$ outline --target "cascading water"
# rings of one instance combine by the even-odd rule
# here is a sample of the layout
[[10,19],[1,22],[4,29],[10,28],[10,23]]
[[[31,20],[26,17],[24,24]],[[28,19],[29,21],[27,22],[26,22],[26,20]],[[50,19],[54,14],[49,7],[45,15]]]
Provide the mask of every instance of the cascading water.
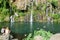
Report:
[[46,24],[47,28],[51,29],[50,28],[49,25],[50,27],[50,20],[51,22],[50,18],[51,19],[48,14],[49,12],[49,3],[47,2],[46,14],[47,22],[47,26]]
[[31,9],[30,20],[30,31],[32,32],[33,20],[33,0],[32,0],[31,4],[32,8]]
[[32,29],[33,21],[33,15],[32,14],[33,12],[31,10],[30,21],[30,29],[32,33]]
[[13,27],[14,23],[14,15],[12,15],[13,13],[12,7],[10,7],[10,15],[9,20],[10,18],[10,25],[9,23],[10,28],[9,26],[10,30],[12,30],[15,28]]
[[[47,22],[47,29],[48,27],[50,31],[50,29],[54,31],[53,22],[53,18],[52,18],[48,15],[50,8],[48,1],[47,4],[46,12]],[[48,26],[52,25],[51,26],[51,27]],[[52,13],[51,11],[50,13]],[[54,12],[53,13],[54,15]],[[52,20],[51,21],[51,19],[52,19]]]
[[47,3],[46,7],[47,5],[46,12],[47,22],[47,26],[50,22],[50,17],[48,15],[50,8],[49,10],[50,6],[49,8],[50,5],[49,4],[51,3],[47,2],[46,5]]
[[10,27],[12,27],[14,23],[14,19],[13,14],[10,18]]
[[31,25],[33,21],[33,16],[31,11],[30,20]]
[[12,7],[10,7],[10,27],[12,27],[14,22],[14,15],[11,14],[13,14]]
[[15,14],[10,16],[10,20],[11,26],[12,28],[12,24],[13,25],[15,21],[14,20],[15,16],[19,16],[18,15],[16,12]]
[[12,2],[14,1],[10,0],[10,27],[12,27],[14,22],[14,18],[13,15],[14,17],[13,13],[14,13],[12,9]]

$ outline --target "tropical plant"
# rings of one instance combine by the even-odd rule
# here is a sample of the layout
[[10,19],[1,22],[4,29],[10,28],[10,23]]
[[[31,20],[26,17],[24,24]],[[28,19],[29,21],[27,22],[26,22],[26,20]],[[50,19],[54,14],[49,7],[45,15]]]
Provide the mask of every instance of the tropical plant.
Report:
[[34,34],[30,33],[27,37],[27,38],[22,39],[25,40],[34,40],[34,37],[38,35],[43,37],[43,40],[50,40],[48,39],[52,36],[50,35],[53,35],[51,32],[43,30],[44,29],[42,29],[38,31],[34,31]]

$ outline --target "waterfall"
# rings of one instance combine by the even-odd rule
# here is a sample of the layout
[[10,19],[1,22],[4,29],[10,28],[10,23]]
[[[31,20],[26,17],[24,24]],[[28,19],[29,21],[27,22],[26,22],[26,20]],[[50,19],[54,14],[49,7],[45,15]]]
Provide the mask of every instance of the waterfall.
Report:
[[32,15],[33,12],[31,10],[30,19],[30,31],[32,32],[33,20],[33,13]]
[[15,16],[19,16],[18,15],[15,11],[15,14],[10,16],[10,20],[11,26],[12,28],[12,24],[13,25],[15,21],[14,20]]
[[50,17],[48,16],[49,10],[49,6],[48,8],[49,4],[47,1],[47,5],[45,6],[47,6],[46,10],[46,14],[47,22],[47,27],[49,27],[50,23]]
[[12,9],[12,7],[10,7],[10,27],[12,27],[14,22],[14,17],[13,13],[14,13]]
[[30,30],[32,33],[33,29],[32,31],[33,23],[33,0],[32,0],[31,5],[32,7],[31,8],[30,19]]
[[33,17],[32,12],[31,10],[30,21],[31,25],[33,21]]
[[[52,10],[51,9],[52,8],[51,5],[49,5],[49,3],[47,2],[47,8],[46,9],[47,26],[49,31],[50,29],[54,31],[54,27],[53,27],[53,18],[50,17],[48,13],[50,12],[51,13],[54,14],[54,11],[52,12]],[[49,27],[51,25],[51,27]],[[49,6],[50,6],[50,7]],[[51,8],[50,7],[51,7]],[[49,11],[50,10],[50,11]]]
[[12,14],[10,17],[10,24],[11,28],[14,23],[14,18]]
[[14,19],[13,14],[10,18],[12,23],[13,21],[14,23]]

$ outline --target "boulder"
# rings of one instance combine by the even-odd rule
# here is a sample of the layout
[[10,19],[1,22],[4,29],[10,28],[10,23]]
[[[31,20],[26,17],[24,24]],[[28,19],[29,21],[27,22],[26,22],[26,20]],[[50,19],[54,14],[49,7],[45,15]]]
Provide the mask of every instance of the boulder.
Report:
[[59,33],[52,35],[50,38],[50,40],[60,40],[60,33]]
[[35,40],[43,40],[43,37],[38,35],[39,36],[35,36],[34,39]]

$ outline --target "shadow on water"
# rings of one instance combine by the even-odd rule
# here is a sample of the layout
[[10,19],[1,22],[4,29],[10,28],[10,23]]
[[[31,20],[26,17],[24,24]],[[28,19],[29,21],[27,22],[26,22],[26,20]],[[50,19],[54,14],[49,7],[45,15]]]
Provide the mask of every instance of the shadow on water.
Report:
[[[11,26],[13,27],[10,27],[11,33],[14,37],[15,38],[19,38],[17,39],[22,40],[22,38],[25,38],[30,32],[31,34],[31,30],[33,31],[36,30],[45,29],[43,30],[49,31],[53,33],[60,33],[60,23],[56,22],[53,22],[53,24],[51,23],[47,24],[47,22],[33,22],[33,24],[32,29],[30,29],[30,22],[13,22],[15,23]],[[4,26],[8,26],[8,28],[10,24],[7,22],[0,22],[0,29]]]

